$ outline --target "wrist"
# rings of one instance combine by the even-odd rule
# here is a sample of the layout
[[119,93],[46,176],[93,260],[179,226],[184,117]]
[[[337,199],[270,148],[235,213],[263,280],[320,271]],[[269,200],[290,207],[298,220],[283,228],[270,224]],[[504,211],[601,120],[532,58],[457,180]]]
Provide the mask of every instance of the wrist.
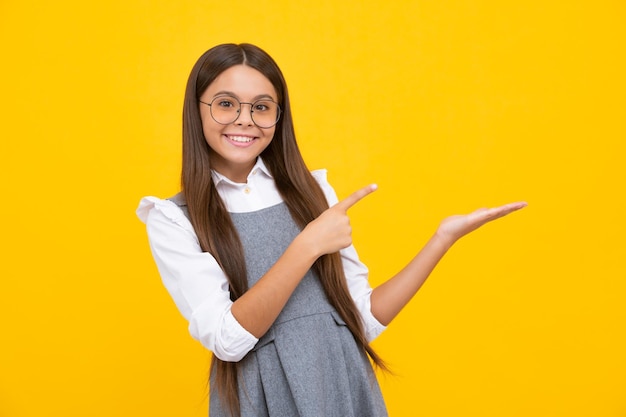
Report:
[[454,245],[458,238],[454,237],[447,233],[442,232],[439,228],[431,238],[431,241],[438,246],[440,246],[446,251]]
[[300,257],[308,261],[312,264],[323,254],[313,239],[309,239],[306,227],[301,233],[297,235],[290,246]]

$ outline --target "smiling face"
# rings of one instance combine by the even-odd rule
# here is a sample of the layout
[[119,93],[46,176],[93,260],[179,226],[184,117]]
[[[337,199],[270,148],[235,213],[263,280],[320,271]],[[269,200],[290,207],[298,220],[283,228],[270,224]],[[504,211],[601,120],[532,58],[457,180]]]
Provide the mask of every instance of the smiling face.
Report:
[[[235,182],[244,183],[257,158],[266,147],[271,143],[275,130],[275,126],[268,128],[259,128],[252,120],[249,104],[242,104],[239,116],[234,122],[225,125],[216,122],[211,115],[211,107],[205,104],[199,103],[204,136],[212,151],[210,155],[211,168]],[[278,102],[277,94],[271,82],[260,72],[250,67],[243,65],[236,65],[222,72],[209,86],[200,97],[201,102],[210,103],[217,97],[235,98],[243,103],[251,103],[261,99],[268,99]],[[214,105],[218,104],[218,99]]]

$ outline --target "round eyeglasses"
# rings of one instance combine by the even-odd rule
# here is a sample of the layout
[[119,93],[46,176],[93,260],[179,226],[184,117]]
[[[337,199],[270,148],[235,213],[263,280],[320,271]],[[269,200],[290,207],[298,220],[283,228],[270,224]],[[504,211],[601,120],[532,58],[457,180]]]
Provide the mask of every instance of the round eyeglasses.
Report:
[[233,123],[239,118],[241,111],[241,105],[246,104],[250,105],[250,113],[253,123],[260,128],[270,128],[277,124],[280,118],[281,112],[280,106],[275,102],[268,98],[259,99],[253,102],[241,102],[236,98],[229,96],[217,96],[209,103],[199,100],[199,102],[210,107],[210,112],[211,116],[217,123],[225,125]]

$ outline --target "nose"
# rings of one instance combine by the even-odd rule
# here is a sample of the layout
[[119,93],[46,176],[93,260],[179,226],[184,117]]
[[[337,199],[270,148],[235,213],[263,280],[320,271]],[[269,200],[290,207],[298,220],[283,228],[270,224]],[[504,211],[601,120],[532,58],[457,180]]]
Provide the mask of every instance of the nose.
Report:
[[[239,115],[235,122],[236,124],[241,125],[247,125],[249,126],[254,124],[252,117],[252,103],[240,103]],[[244,105],[250,106],[245,108]]]

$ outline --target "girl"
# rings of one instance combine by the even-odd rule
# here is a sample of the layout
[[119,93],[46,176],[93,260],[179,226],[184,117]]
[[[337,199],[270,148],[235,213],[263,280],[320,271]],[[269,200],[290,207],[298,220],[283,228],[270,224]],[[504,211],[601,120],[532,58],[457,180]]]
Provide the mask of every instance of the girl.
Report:
[[326,179],[326,171],[308,171],[296,143],[286,83],[278,66],[268,54],[251,44],[225,44],[214,47],[201,56],[191,72],[186,89],[183,113],[183,145],[182,192],[167,200],[150,197],[143,198],[136,213],[146,225],[151,249],[164,283],[180,311],[189,322],[189,332],[214,354],[210,377],[210,416],[302,416],[375,417],[388,415],[370,361],[384,369],[384,363],[369,346],[419,289],[440,259],[457,239],[488,222],[526,206],[521,202],[445,219],[427,244],[401,272],[373,290],[368,284],[366,268],[359,260],[352,244],[347,210],[376,189],[374,184],[359,190],[340,202]]

